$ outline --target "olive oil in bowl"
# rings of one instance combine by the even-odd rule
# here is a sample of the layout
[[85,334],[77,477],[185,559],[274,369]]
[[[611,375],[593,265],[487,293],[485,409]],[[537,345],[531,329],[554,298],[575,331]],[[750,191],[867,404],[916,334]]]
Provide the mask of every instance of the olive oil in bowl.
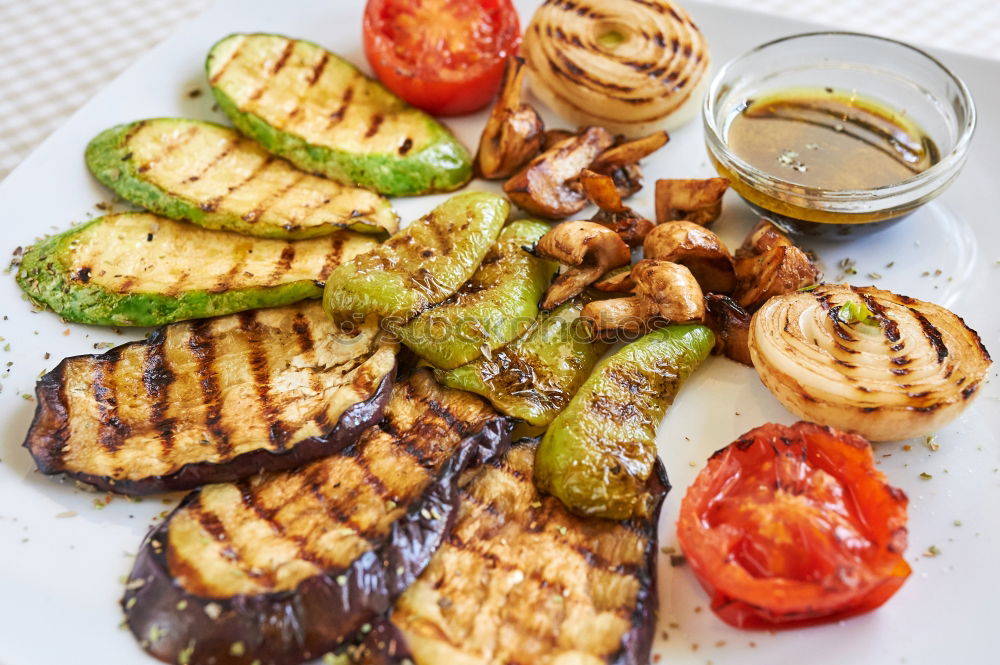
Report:
[[731,150],[752,166],[768,174],[805,187],[833,190],[863,190],[895,184],[924,171],[940,159],[938,148],[925,131],[901,112],[870,98],[829,88],[792,88],[749,101],[730,124],[727,139]]
[[975,106],[965,84],[932,56],[900,42],[858,33],[825,32],[794,35],[763,44],[724,65],[712,81],[702,109],[706,146],[717,171],[731,181],[732,188],[755,210],[790,232],[831,237],[865,234],[897,222],[947,189],[963,167],[976,122]]

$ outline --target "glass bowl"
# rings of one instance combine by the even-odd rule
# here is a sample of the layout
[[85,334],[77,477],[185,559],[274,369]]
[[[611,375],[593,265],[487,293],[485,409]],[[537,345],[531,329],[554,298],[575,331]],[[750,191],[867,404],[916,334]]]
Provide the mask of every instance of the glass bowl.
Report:
[[[941,193],[955,178],[963,167],[976,122],[975,106],[967,86],[938,60],[918,49],[898,41],[860,33],[818,32],[795,35],[768,42],[729,62],[716,74],[703,103],[703,119],[708,152],[717,169],[755,210],[789,232],[803,235],[850,236],[873,232],[896,222]],[[821,88],[825,87],[855,92],[901,112],[920,125],[939,148],[940,160],[920,173],[896,183],[868,189],[822,189],[789,182],[752,166],[730,150],[726,140],[731,123],[754,97],[794,88]]]

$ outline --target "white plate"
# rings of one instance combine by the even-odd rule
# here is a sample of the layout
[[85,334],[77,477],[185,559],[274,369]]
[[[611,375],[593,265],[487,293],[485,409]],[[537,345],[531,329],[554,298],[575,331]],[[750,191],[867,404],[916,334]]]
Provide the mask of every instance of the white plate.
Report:
[[[910,496],[910,560],[914,574],[892,600],[876,612],[833,625],[778,633],[737,631],[724,625],[707,609],[707,599],[687,569],[660,560],[660,622],[654,651],[666,663],[871,663],[999,662],[1000,633],[994,625],[1000,580],[1000,420],[995,369],[977,402],[956,422],[937,434],[941,449],[933,453],[919,441],[878,445],[881,469]],[[35,379],[64,356],[92,352],[99,342],[121,343],[138,335],[64,323],[52,313],[33,313],[9,275],[0,281],[0,364],[12,363],[1,381],[0,416],[4,425],[0,451],[0,665],[153,663],[119,627],[121,582],[144,533],[158,514],[170,507],[157,496],[136,504],[117,497],[102,511],[93,506],[96,495],[34,472],[31,459],[20,446],[35,406],[20,395],[32,393]],[[112,198],[84,169],[83,150],[90,137],[113,124],[147,117],[176,115],[218,120],[202,74],[203,57],[213,42],[230,32],[266,30],[314,40],[365,66],[360,41],[361,2],[229,0],[219,3],[148,54],[92,99],[0,185],[4,256],[34,239],[100,213],[94,205]],[[995,305],[1000,284],[1000,231],[995,224],[1000,205],[996,160],[1000,144],[1000,63],[944,53],[940,57],[968,82],[978,103],[981,122],[965,172],[946,194],[902,224],[873,237],[834,245],[815,245],[832,279],[842,258],[855,259],[859,274],[848,279],[948,305],[981,334],[987,347],[1000,354],[1000,314]],[[661,546],[675,546],[674,523],[680,498],[708,455],[750,428],[769,421],[795,421],[761,386],[753,371],[715,357],[688,382],[660,428],[659,447],[675,488],[666,502],[661,527]],[[691,3],[687,6],[706,34],[717,65],[764,40],[816,28],[768,16]],[[675,132],[669,145],[645,165],[647,178],[711,175],[698,122]],[[755,221],[746,206],[732,197],[717,228],[733,247]],[[397,201],[403,219],[419,217],[443,196]],[[469,147],[476,144],[484,116],[450,122]],[[632,201],[642,213],[653,214],[650,186]],[[525,24],[537,0],[517,1]],[[921,555],[934,544],[941,552],[934,558]]]

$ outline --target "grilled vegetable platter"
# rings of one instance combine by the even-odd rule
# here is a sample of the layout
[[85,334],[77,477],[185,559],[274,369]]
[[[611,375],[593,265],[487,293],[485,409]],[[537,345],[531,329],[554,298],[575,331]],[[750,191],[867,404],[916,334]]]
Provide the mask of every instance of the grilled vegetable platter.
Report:
[[[1000,449],[994,366],[1000,318],[985,302],[1000,244],[977,202],[996,197],[971,166],[947,196],[879,235],[838,242],[788,235],[741,204],[709,165],[694,112],[714,66],[795,26],[689,2],[380,0],[367,3],[220,3],[101,93],[1,187],[12,259],[0,289],[0,398],[6,424],[0,462],[0,662],[162,662],[192,665],[603,663],[757,663],[812,657],[814,662],[921,662],[939,653],[980,663],[991,642],[961,621],[986,607],[1000,574],[980,562],[998,554],[996,503]],[[946,652],[922,635],[933,630],[970,638]],[[953,607],[930,623],[927,607]]]

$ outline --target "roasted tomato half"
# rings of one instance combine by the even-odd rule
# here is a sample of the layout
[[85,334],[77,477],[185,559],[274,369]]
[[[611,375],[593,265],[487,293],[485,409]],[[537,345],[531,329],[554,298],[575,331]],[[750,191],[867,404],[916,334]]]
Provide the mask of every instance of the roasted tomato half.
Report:
[[412,105],[438,115],[457,115],[479,110],[490,102],[499,89],[507,55],[516,53],[520,40],[520,28],[517,14],[510,0],[368,0],[364,18],[364,45],[367,59],[381,82]]
[[907,541],[907,498],[903,492],[888,485],[883,474],[875,468],[871,446],[863,437],[800,421],[791,427],[769,424],[756,428],[713,455],[683,499],[678,525],[679,541],[693,572],[711,596],[711,607],[722,620],[739,628],[785,628],[831,621],[872,610],[886,601],[903,583],[911,571],[903,556]]

